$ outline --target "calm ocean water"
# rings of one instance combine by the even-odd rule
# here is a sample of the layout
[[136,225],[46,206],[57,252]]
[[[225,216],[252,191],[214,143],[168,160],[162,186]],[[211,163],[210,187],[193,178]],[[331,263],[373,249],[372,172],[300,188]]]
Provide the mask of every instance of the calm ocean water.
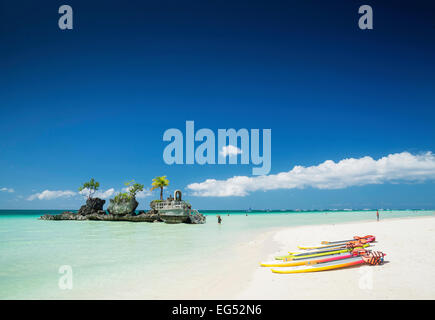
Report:
[[[186,286],[186,280],[204,277],[212,271],[219,272],[235,254],[233,250],[234,245],[252,240],[258,234],[281,227],[372,220],[376,220],[376,211],[330,211],[296,212],[277,211],[267,212],[250,212],[222,211],[203,211],[207,216],[207,223],[203,225],[115,222],[81,221],[44,221],[36,219],[44,213],[59,213],[63,211],[43,210],[0,210],[0,299],[62,299],[119,298],[152,297],[156,290],[173,290],[178,287]],[[381,219],[434,215],[434,211],[412,210],[402,211],[380,211]],[[73,272],[73,290],[61,290],[58,284],[60,277],[59,268],[66,265],[71,267]],[[223,217],[223,223],[218,226],[216,217],[217,213]]]

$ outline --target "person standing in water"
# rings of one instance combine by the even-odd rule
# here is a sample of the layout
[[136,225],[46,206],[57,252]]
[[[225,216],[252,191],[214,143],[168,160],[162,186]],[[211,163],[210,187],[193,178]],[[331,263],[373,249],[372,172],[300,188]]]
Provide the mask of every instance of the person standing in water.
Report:
[[376,213],[377,219],[378,222],[379,220],[379,211],[377,209],[377,215]]
[[222,220],[221,216],[220,215],[216,216],[218,217],[218,224],[221,224]]

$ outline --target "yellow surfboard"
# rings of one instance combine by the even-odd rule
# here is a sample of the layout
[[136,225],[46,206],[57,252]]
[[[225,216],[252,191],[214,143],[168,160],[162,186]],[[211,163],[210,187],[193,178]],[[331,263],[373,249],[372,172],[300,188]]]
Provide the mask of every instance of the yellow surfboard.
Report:
[[351,258],[343,260],[339,260],[325,263],[321,263],[312,265],[306,265],[295,267],[291,267],[276,269],[270,269],[274,273],[286,274],[297,273],[301,273],[314,272],[323,271],[342,268],[347,267],[363,264],[364,260],[360,257]]

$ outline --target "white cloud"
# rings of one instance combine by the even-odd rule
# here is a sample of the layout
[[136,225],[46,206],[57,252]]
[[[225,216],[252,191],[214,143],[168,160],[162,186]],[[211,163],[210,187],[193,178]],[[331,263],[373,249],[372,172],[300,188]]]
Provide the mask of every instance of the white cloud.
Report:
[[12,188],[8,188],[5,187],[1,188],[0,187],[0,192],[4,192],[13,193],[16,191]]
[[[93,197],[97,198],[106,199],[110,198],[111,196],[115,194],[115,189],[113,188],[112,188],[105,190],[106,191],[100,190],[96,191],[93,195]],[[90,192],[88,188],[85,188],[78,193],[81,195],[87,197],[89,196],[89,192]]]
[[152,195],[152,192],[148,190],[144,190],[140,192],[139,191],[136,195],[136,199],[137,198],[139,199],[148,197]]
[[46,190],[40,193],[36,193],[28,197],[27,200],[31,201],[36,199],[43,200],[50,200],[58,198],[68,198],[76,195],[78,193],[71,191],[68,190],[64,191],[56,191]]
[[[153,193],[149,190],[145,189],[146,190],[141,191],[136,194],[136,198],[139,199],[151,196],[152,194]],[[122,189],[122,192],[128,192],[130,190],[131,186],[130,186]]]
[[105,191],[97,191],[94,195],[94,197],[97,197],[103,199],[107,199],[114,195],[115,194],[115,190],[114,188],[110,188]]
[[[33,194],[26,199],[30,201],[37,199],[42,200],[50,200],[58,198],[64,198],[71,197],[79,195],[86,197],[88,197],[89,193],[89,189],[86,188],[81,191],[77,193],[69,190],[65,191],[54,191],[46,190],[42,192]],[[108,199],[115,195],[116,191],[114,188],[111,188],[106,190],[100,190],[96,191],[93,195],[94,198]],[[145,191],[138,192],[136,196],[138,199],[147,197],[153,194],[148,190],[143,190]],[[130,188],[123,188],[121,192],[127,192]]]
[[[67,190],[68,191],[54,191],[46,190],[42,192],[33,194],[26,199],[30,201],[37,199],[42,200],[51,200],[59,198],[66,198],[75,196],[80,195],[88,198],[89,193],[89,189],[86,188],[79,192],[75,192]],[[94,198],[108,199],[115,195],[116,191],[114,188],[111,188],[106,190],[100,190],[96,191],[93,195]],[[151,195],[151,192],[148,190],[143,190],[145,191],[138,192],[136,196],[138,199],[147,197]],[[127,192],[129,188],[123,188],[121,192]]]
[[235,176],[226,180],[207,179],[203,182],[190,184],[186,187],[193,191],[193,196],[212,197],[245,196],[251,192],[284,189],[304,188],[309,187],[321,189],[339,189],[354,186],[361,186],[371,184],[376,184],[406,182],[420,182],[430,179],[435,179],[435,157],[432,152],[416,155],[405,152],[387,155],[375,161],[370,155],[358,159],[352,158],[346,159],[336,162],[328,160],[316,166],[305,167],[296,165],[292,170],[272,175],[250,177],[244,176]]
[[232,145],[227,145],[229,146],[223,146],[219,153],[223,156],[225,157],[229,155],[230,156],[234,156],[242,153],[242,150],[238,148],[237,147]]

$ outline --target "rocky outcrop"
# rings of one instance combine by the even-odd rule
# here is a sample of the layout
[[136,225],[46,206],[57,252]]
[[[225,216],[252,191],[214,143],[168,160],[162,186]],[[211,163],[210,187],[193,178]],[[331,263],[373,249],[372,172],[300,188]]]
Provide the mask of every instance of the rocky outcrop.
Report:
[[94,213],[87,215],[81,215],[77,213],[67,211],[57,215],[49,215],[47,214],[40,217],[41,220],[76,220],[107,221],[119,221],[142,222],[161,222],[160,216],[153,210],[146,212],[142,211],[141,213],[137,214],[132,214],[118,215],[102,213]]
[[111,215],[134,215],[136,209],[139,204],[134,197],[132,199],[116,202],[112,199],[110,199],[110,202],[108,207],[107,210]]
[[110,221],[120,221],[141,222],[161,222],[160,216],[152,211],[150,212],[134,215],[135,214],[117,215],[109,214],[104,216],[98,215],[92,215],[88,217],[89,220]]
[[[51,215],[47,214],[40,217],[39,220],[50,220],[59,221],[63,220],[92,221],[118,221],[141,222],[163,222],[159,214],[154,210],[149,210],[148,212],[140,211],[139,214],[128,214],[122,215],[106,214],[105,211],[101,211],[85,215],[80,214],[69,211],[64,212],[60,214],[55,215]],[[189,216],[187,223],[196,224],[202,224],[206,222],[206,217],[202,214],[196,214]]]
[[44,220],[88,220],[87,215],[83,215],[76,213],[67,211],[60,214],[54,215],[46,214],[40,217],[39,219]]
[[[179,221],[181,217],[175,216],[159,215],[159,212],[155,208],[155,204],[156,204],[162,201],[156,200],[150,203],[152,209],[146,212],[142,210],[137,215],[135,211],[139,203],[135,199],[120,201],[116,201],[111,200],[107,211],[110,213],[108,214],[102,209],[106,201],[98,198],[91,198],[86,201],[86,205],[84,205],[76,212],[66,211],[60,214],[54,215],[47,214],[40,217],[41,220],[53,220],[57,221],[64,220],[91,221],[118,221],[141,222],[153,222],[182,223],[201,224],[206,223],[206,217],[195,210],[191,210],[191,215],[182,216],[183,220]],[[176,220],[172,222],[171,217]],[[190,205],[187,204],[189,209]]]
[[203,214],[197,213],[199,214],[193,214],[189,216],[190,223],[193,224],[202,224],[206,223],[206,218]]
[[97,213],[105,213],[103,209],[104,203],[105,205],[105,200],[103,200],[99,198],[91,198],[87,199],[86,204],[81,207],[78,211],[77,215],[84,215],[84,216]]

